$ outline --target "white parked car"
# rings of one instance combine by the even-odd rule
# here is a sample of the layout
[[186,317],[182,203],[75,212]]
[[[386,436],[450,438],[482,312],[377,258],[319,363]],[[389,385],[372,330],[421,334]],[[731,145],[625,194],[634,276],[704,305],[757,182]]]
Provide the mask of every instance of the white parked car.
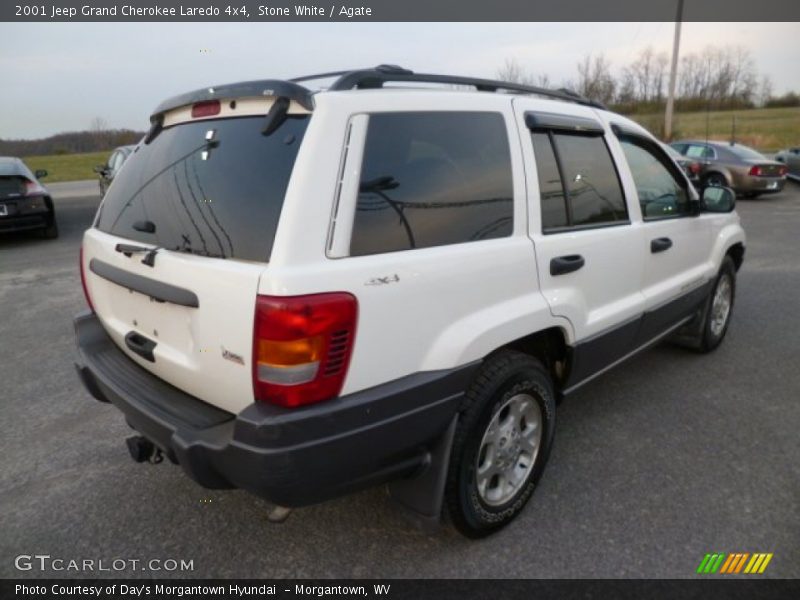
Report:
[[637,124],[579,96],[495,81],[412,73],[397,66],[340,73],[327,90],[312,93],[300,80],[248,82],[199,90],[165,101],[151,116],[151,129],[114,182],[82,242],[81,273],[90,311],[76,317],[79,374],[92,396],[115,405],[139,434],[127,440],[135,460],[157,462],[164,455],[204,487],[241,487],[284,507],[298,507],[389,481],[391,496],[419,517],[436,521],[445,511],[457,529],[474,538],[491,533],[511,521],[529,500],[544,470],[555,429],[556,401],[639,351],[669,336],[702,351],[712,351],[725,336],[734,300],[736,272],[743,260],[745,239],[729,188],[709,188],[702,199],[657,141]]

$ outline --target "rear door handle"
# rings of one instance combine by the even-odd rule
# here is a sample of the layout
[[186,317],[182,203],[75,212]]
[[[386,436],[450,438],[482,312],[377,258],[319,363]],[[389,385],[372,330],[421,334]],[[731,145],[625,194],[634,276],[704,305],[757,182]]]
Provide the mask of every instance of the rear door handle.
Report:
[[650,245],[651,253],[657,253],[665,251],[672,247],[673,244],[671,239],[667,237],[663,237],[661,238],[657,238],[652,240]]
[[555,276],[565,274],[579,270],[585,265],[585,259],[580,255],[566,255],[558,257],[552,259],[550,263],[550,272],[551,276]]
[[153,341],[134,331],[130,331],[125,337],[126,346],[133,352],[150,362],[155,362],[153,351],[157,344]]

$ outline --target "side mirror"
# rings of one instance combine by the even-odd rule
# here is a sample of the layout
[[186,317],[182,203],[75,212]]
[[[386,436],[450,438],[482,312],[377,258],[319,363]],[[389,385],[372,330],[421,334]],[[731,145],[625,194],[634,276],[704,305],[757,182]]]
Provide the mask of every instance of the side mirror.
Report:
[[94,172],[98,174],[103,174],[104,173],[106,169],[106,165],[98,165],[93,168]]
[[735,207],[736,196],[734,191],[730,188],[721,186],[710,186],[703,189],[701,199],[703,210],[707,212],[722,213],[728,213],[733,211]]
[[37,179],[40,179],[45,177],[48,175],[48,171],[43,169],[37,169],[34,174]]

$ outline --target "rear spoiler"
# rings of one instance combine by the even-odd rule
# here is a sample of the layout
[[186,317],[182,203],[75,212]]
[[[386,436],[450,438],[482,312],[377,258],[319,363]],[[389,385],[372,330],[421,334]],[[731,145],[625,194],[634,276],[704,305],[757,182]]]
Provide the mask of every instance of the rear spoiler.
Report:
[[294,101],[307,110],[312,111],[314,107],[311,90],[294,82],[281,80],[257,80],[204,88],[178,95],[168,99],[158,105],[150,117],[151,127],[144,139],[144,144],[148,143],[157,136],[163,125],[164,114],[174,109],[204,101],[250,97],[272,96]]

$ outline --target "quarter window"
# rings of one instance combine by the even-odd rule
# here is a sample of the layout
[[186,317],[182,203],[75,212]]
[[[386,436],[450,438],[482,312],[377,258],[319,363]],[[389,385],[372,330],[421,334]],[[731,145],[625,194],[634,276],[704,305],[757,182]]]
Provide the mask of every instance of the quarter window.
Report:
[[437,112],[376,113],[370,116],[364,151],[359,190],[350,246],[351,256],[365,255],[499,238],[511,235],[513,224],[513,187],[509,144],[504,117],[498,113],[470,112],[447,113]]
[[686,189],[673,174],[666,161],[670,160],[664,154],[650,149],[647,143],[632,137],[621,137],[620,142],[632,174],[637,191],[644,219],[650,219],[679,216],[690,213],[689,198]]

